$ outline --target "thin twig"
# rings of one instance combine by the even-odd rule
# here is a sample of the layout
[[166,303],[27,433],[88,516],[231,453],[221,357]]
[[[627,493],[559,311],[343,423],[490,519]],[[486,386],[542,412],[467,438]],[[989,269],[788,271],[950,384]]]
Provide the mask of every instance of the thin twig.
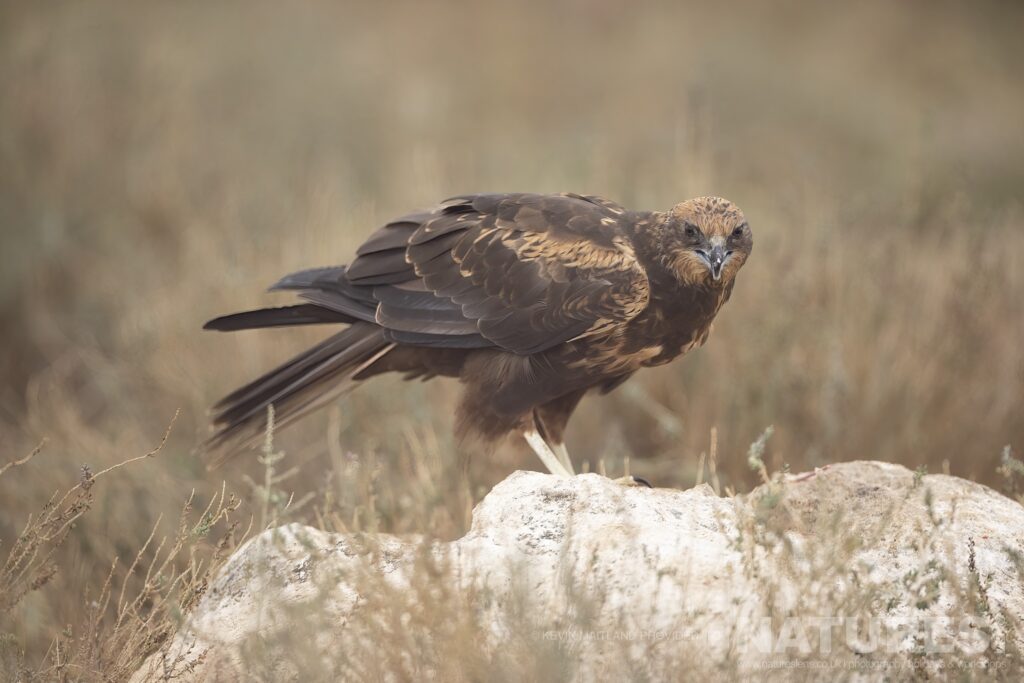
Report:
[[12,461],[0,468],[0,477],[9,469],[23,465],[31,460],[41,452],[47,441],[44,437],[40,442],[28,455],[21,459]]
[[180,409],[177,409],[168,426],[163,437],[157,447],[147,453],[121,462],[111,466],[93,475],[93,479],[97,478],[111,471],[131,463],[157,455],[163,448],[168,440],[173,427],[180,413]]

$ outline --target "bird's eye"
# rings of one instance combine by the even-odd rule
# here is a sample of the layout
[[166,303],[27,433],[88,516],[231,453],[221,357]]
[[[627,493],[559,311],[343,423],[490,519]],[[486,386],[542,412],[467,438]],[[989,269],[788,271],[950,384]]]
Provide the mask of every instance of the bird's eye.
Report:
[[733,230],[732,235],[733,238],[738,238],[742,236],[744,232],[744,225],[740,225]]
[[685,229],[684,231],[686,236],[692,238],[698,236],[698,228],[694,224],[687,222],[684,223]]

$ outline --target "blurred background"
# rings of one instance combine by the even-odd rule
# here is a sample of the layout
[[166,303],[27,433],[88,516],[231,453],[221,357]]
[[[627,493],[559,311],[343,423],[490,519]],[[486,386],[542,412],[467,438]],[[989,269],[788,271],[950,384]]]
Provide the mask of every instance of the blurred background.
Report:
[[[289,300],[262,290],[289,270],[346,262],[360,241],[385,220],[459,193],[491,191],[575,192],[604,195],[633,208],[662,209],[702,193],[726,196],[743,208],[755,233],[755,250],[707,346],[666,367],[648,370],[609,396],[586,399],[567,439],[575,460],[618,474],[625,463],[660,486],[684,488],[711,477],[721,490],[748,491],[759,479],[747,464],[747,448],[769,425],[768,468],[798,471],[842,460],[881,459],[998,485],[1002,447],[1024,443],[1024,205],[1024,88],[1021,83],[1023,6],[1009,2],[711,3],[530,0],[518,3],[418,2],[17,2],[0,4],[0,464],[21,457],[47,437],[39,457],[0,480],[0,550],[55,490],[75,484],[84,463],[97,470],[153,449],[180,408],[169,442],[158,456],[112,473],[59,553],[61,571],[46,589],[26,599],[7,626],[31,652],[79,617],[86,587],[102,581],[114,556],[132,555],[156,523],[170,526],[193,489],[198,509],[225,483],[243,500],[242,517],[266,505],[264,467],[253,452],[212,473],[191,451],[207,432],[205,410],[215,399],[326,334],[322,329],[203,333],[202,322],[224,312]],[[540,467],[524,446],[511,442],[493,455],[457,453],[450,432],[458,385],[446,380],[423,384],[382,377],[277,438],[289,476],[276,487],[295,500],[282,514],[339,529],[367,528],[451,538],[464,532],[472,503],[514,469]],[[714,470],[697,467],[714,442]]]

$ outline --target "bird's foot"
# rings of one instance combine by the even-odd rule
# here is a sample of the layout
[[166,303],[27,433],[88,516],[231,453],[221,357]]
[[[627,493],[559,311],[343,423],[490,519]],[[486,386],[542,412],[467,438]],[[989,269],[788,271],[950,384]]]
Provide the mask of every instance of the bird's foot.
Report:
[[614,483],[625,486],[653,488],[652,484],[647,480],[641,477],[630,475],[628,475],[612,480]]
[[[635,476],[630,474],[630,459],[627,455],[623,462],[624,476],[612,480],[614,483],[625,486],[654,488],[649,481],[641,477]],[[603,459],[598,461],[598,473],[603,476],[608,477]]]

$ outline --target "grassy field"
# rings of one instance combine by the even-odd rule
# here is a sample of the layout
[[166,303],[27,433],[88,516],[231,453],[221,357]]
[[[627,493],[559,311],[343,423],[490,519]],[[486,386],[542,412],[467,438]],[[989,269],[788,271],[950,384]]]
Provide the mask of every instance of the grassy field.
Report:
[[[574,458],[618,474],[625,464],[660,486],[685,487],[709,477],[721,491],[748,491],[759,479],[746,463],[747,446],[773,425],[764,460],[773,472],[859,458],[881,459],[1001,486],[1003,446],[1024,447],[1024,141],[1022,7],[1001,2],[714,3],[530,2],[507,5],[480,3],[182,2],[148,6],[125,2],[4,3],[0,8],[0,377],[0,468],[45,443],[34,459],[0,473],[0,561],[29,540],[28,554],[0,574],[0,668],[16,664],[87,679],[126,672],[162,632],[128,629],[117,614],[155,614],[168,629],[202,582],[203,571],[246,532],[288,518],[336,529],[369,529],[453,539],[466,528],[473,502],[512,471],[539,465],[523,445],[511,442],[494,454],[457,454],[449,430],[458,385],[379,379],[275,440],[287,456],[273,465],[255,452],[211,473],[191,452],[207,430],[205,409],[221,394],[325,334],[320,330],[205,334],[198,328],[211,316],[276,300],[261,290],[291,269],[345,262],[361,239],[386,219],[455,194],[478,191],[572,191],[604,195],[630,206],[662,209],[691,196],[718,193],[742,206],[755,233],[755,250],[706,347],[667,367],[646,371],[612,395],[586,399],[567,436]],[[162,577],[187,574],[182,584],[164,585],[139,570],[172,550]],[[179,413],[160,452],[105,473],[106,468],[153,451]],[[46,502],[77,485],[61,507]]]

